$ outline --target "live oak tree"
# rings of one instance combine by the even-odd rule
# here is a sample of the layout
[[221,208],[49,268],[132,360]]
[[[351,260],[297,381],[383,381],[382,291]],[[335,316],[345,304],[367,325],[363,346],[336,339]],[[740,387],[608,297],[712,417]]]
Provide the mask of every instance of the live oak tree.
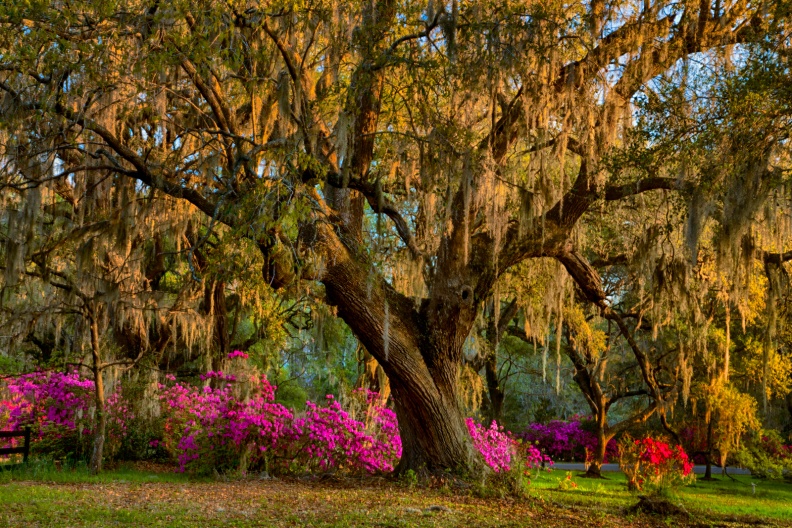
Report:
[[[779,31],[786,9],[778,2],[715,1],[451,2],[336,1],[212,2],[206,1],[24,2],[11,0],[0,6],[0,92],[6,157],[14,160],[16,145],[39,156],[26,156],[27,164],[57,160],[54,182],[95,164],[120,179],[188,204],[207,218],[210,230],[233,234],[258,246],[263,258],[263,276],[274,288],[301,289],[301,281],[319,281],[326,299],[388,375],[405,447],[399,469],[454,470],[476,474],[485,468],[469,439],[460,406],[458,384],[463,347],[483,302],[493,295],[500,277],[525,259],[554,258],[564,266],[583,296],[630,339],[631,330],[603,292],[600,277],[585,256],[581,226],[609,213],[613,203],[662,189],[684,193],[699,175],[608,170],[603,158],[631,124],[632,98],[652,80],[693,54],[706,54],[718,69],[729,46],[759,41]],[[634,349],[650,397],[660,398],[651,363],[639,347]],[[23,164],[15,163],[5,169],[24,179]]]

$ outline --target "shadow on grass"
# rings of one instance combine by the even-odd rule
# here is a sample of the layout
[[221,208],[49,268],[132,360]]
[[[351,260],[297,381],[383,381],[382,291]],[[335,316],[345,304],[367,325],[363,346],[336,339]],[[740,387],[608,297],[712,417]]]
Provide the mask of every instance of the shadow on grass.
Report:
[[73,483],[98,483],[117,482],[126,483],[169,482],[173,483],[198,481],[203,482],[211,481],[207,478],[199,478],[174,471],[173,467],[161,465],[156,466],[128,463],[109,465],[106,470],[97,475],[91,473],[85,461],[71,462],[67,461],[57,462],[46,459],[32,459],[26,463],[12,464],[4,464],[0,470],[0,484],[26,481],[60,483],[64,484]]

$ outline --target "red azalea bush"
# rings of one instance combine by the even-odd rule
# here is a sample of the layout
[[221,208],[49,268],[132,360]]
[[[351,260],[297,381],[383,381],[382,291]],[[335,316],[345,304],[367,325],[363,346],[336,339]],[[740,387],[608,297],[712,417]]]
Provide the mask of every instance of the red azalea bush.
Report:
[[748,468],[755,477],[768,479],[792,479],[792,446],[785,441],[778,432],[771,430],[760,430],[748,435],[743,444],[733,453],[732,463]]
[[761,448],[769,457],[783,461],[792,460],[792,444],[785,444],[783,439],[777,432],[769,430],[763,430],[759,436],[759,440],[758,442]]
[[691,482],[695,478],[693,474],[693,464],[681,446],[671,446],[666,442],[648,437],[634,439],[626,434],[619,442],[620,467],[627,477],[629,489],[641,490],[647,487],[656,490],[668,489]]

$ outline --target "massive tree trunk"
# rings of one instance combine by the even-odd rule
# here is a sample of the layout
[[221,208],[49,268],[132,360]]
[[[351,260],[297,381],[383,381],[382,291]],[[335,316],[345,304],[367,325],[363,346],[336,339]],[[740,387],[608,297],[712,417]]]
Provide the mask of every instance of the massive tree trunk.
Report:
[[345,320],[366,349],[380,364],[389,378],[403,444],[403,455],[396,471],[437,472],[452,471],[470,476],[481,475],[487,471],[482,458],[473,445],[465,423],[458,383],[463,358],[462,349],[476,315],[473,289],[453,276],[444,283],[436,284],[431,296],[417,310],[413,301],[398,292],[386,281],[369,278],[371,270],[365,258],[353,251],[355,245],[342,243],[348,237],[340,236],[327,224],[317,224],[317,243],[325,246],[323,251],[334,256],[327,263],[322,279],[329,302],[337,307],[339,317]]
[[[474,447],[465,422],[458,386],[460,361],[453,359],[462,355],[460,343],[449,347],[442,336],[446,333],[419,324],[417,318],[404,321],[399,316],[398,300],[394,291],[387,291],[389,301],[387,329],[383,328],[386,315],[385,303],[364,312],[368,317],[348,317],[347,307],[339,303],[339,314],[347,320],[366,347],[379,361],[388,377],[399,422],[403,448],[403,454],[396,471],[439,472],[451,470],[459,474],[476,476],[486,472],[482,459]],[[332,301],[344,294],[330,285],[328,293]]]
[[403,450],[402,457],[396,470],[398,474],[410,469],[419,472],[441,472],[449,469],[459,474],[477,477],[486,471],[480,456],[473,446],[459,403],[459,397],[456,390],[444,391],[439,390],[430,377],[420,375],[408,380],[402,380],[398,383],[392,382],[392,387],[397,415],[399,420]]

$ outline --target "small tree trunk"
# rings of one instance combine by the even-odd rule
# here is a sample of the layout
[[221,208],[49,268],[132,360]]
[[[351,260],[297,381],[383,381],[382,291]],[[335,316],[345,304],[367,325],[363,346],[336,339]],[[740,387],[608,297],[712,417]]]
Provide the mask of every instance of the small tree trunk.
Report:
[[721,466],[721,471],[722,475],[726,476],[727,474],[726,466],[728,457],[728,451],[720,451],[719,454],[719,462]]
[[607,445],[611,438],[598,430],[597,437],[597,444],[592,454],[592,458],[587,469],[586,476],[590,478],[603,478],[601,474],[603,464]]
[[708,421],[707,438],[706,463],[706,469],[705,473],[704,480],[712,480],[712,456],[713,452],[712,445],[712,432],[713,434],[712,420],[711,419]]
[[503,405],[505,397],[504,392],[500,384],[497,371],[497,356],[494,351],[486,358],[485,369],[485,374],[487,383],[489,400],[490,404],[488,417],[490,422],[495,421],[501,424],[502,420]]
[[612,434],[608,434],[607,419],[607,415],[605,410],[604,401],[600,401],[601,404],[597,410],[596,419],[596,429],[595,433],[597,438],[597,444],[591,454],[591,459],[585,475],[589,478],[603,478],[601,474],[601,469],[603,464],[608,443],[613,436]]
[[790,420],[792,420],[792,392],[790,392],[786,397],[786,404],[789,417]]
[[90,320],[91,341],[92,361],[92,368],[95,384],[95,399],[96,429],[94,435],[92,451],[90,462],[90,469],[92,473],[97,474],[102,471],[103,452],[106,430],[106,418],[104,388],[102,373],[101,357],[99,345],[99,340],[98,323],[92,313]]
[[226,300],[225,297],[225,283],[221,281],[208,281],[204,293],[204,301],[206,312],[211,315],[213,323],[213,340],[214,350],[210,351],[211,359],[211,366],[212,370],[222,370],[226,359],[230,351],[230,339],[228,325]]

